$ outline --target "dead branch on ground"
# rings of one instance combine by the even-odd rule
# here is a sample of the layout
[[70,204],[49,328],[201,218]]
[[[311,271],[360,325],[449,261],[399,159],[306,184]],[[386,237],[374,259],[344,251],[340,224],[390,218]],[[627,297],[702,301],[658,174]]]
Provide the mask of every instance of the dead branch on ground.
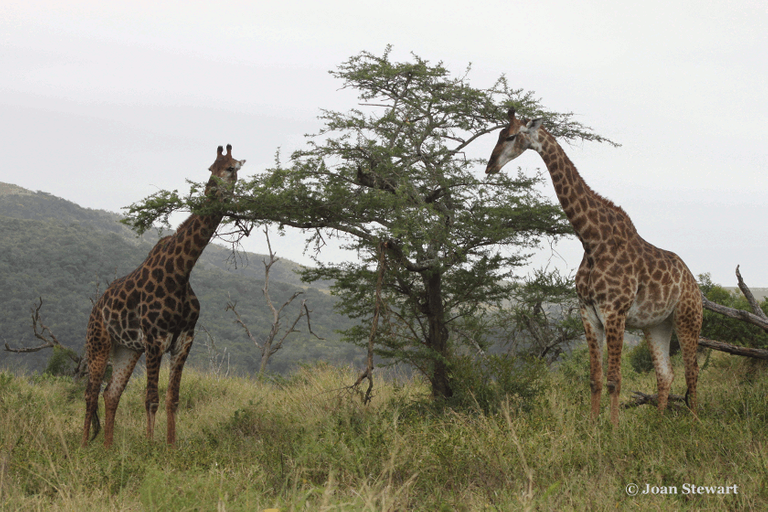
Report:
[[[653,394],[651,395],[643,393],[639,391],[632,391],[631,401],[621,405],[622,408],[630,408],[642,405],[647,404],[658,406],[658,394]],[[668,398],[668,407],[678,410],[684,410],[688,409],[685,397],[680,395],[670,394]]]
[[699,338],[699,346],[728,353],[734,355],[754,358],[768,360],[768,350],[762,349],[739,346],[719,341],[703,338]]

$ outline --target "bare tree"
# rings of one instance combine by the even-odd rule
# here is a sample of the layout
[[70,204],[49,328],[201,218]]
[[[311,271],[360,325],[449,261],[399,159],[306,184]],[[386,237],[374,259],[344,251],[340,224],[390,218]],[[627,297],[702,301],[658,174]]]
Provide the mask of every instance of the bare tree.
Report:
[[11,348],[8,343],[5,343],[5,350],[14,353],[30,353],[49,348],[60,348],[74,364],[73,375],[75,379],[79,379],[88,374],[87,365],[83,357],[74,350],[62,344],[48,326],[42,322],[41,311],[43,304],[42,296],[30,307],[33,333],[36,338],[42,341],[40,345],[32,347]]
[[[205,344],[208,353],[209,365],[209,372],[214,375],[217,380],[228,377],[230,370],[230,353],[228,353],[226,348],[220,351],[216,346],[215,341],[213,336],[205,326],[201,326],[200,328],[207,336]],[[226,362],[226,370],[223,369]]]
[[300,332],[296,327],[301,319],[306,316],[308,331],[318,339],[323,340],[311,330],[310,311],[306,303],[306,299],[302,300],[298,316],[283,332],[282,336],[278,339],[281,329],[282,311],[304,292],[297,291],[284,303],[279,308],[275,307],[269,293],[270,269],[279,259],[272,250],[267,227],[264,231],[266,237],[269,254],[269,262],[262,260],[265,267],[265,282],[262,291],[272,315],[272,326],[266,338],[262,340],[253,335],[248,325],[244,322],[236,308],[237,304],[230,299],[227,304],[226,310],[232,310],[236,318],[236,322],[243,327],[247,336],[261,353],[261,360],[258,375],[262,376],[270,357],[282,348],[284,342],[290,334]]

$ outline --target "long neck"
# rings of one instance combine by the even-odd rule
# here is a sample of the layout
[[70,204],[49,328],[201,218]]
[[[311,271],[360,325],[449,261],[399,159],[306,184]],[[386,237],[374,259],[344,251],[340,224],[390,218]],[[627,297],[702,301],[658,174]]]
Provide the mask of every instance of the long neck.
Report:
[[175,271],[189,276],[195,264],[215,232],[223,216],[219,214],[207,215],[192,214],[181,224],[172,238],[173,247],[169,251],[174,261]]
[[[627,236],[635,231],[630,219],[623,210],[591,189],[584,181],[562,148],[552,135],[540,129],[539,135],[541,147],[538,151],[550,174],[558,198],[566,215],[586,250],[595,243],[602,242],[614,235],[614,226],[621,223],[623,236]],[[606,225],[612,228],[608,230],[600,228]]]

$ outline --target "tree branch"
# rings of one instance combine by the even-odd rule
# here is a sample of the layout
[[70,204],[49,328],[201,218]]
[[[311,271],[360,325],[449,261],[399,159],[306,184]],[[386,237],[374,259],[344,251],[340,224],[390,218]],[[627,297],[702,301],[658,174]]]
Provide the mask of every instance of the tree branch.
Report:
[[[5,350],[9,352],[18,353],[30,353],[39,351],[46,348],[51,348],[61,345],[56,336],[50,330],[40,319],[40,310],[43,304],[41,296],[39,302],[34,304],[31,309],[32,313],[32,327],[35,337],[43,341],[43,344],[36,347],[30,347],[12,348],[5,342]],[[45,336],[47,331],[48,337]]]
[[281,315],[284,309],[293,302],[295,298],[302,294],[302,291],[296,291],[279,309],[275,307],[269,293],[270,271],[273,265],[279,260],[272,249],[267,227],[264,231],[269,251],[269,262],[263,260],[265,271],[265,282],[262,291],[272,314],[272,325],[269,333],[263,342],[259,342],[236,310],[236,304],[229,300],[225,310],[232,310],[236,317],[236,321],[245,331],[247,336],[261,353],[261,360],[258,375],[262,376],[270,357],[282,348],[283,343],[291,333],[300,332],[295,327],[303,316],[307,316],[307,324],[309,332],[318,339],[323,339],[315,334],[311,329],[310,315],[311,311],[306,304],[306,300],[302,301],[299,313],[295,320],[286,330],[281,338],[276,343],[275,340],[280,331]]
[[34,347],[11,348],[8,343],[4,343],[6,351],[14,353],[33,353],[48,348],[60,347],[61,349],[65,349],[65,353],[75,365],[73,372],[73,376],[77,379],[83,376],[87,373],[87,366],[83,357],[78,355],[74,350],[69,349],[60,343],[58,339],[48,326],[43,323],[41,318],[40,311],[43,305],[42,297],[39,297],[38,302],[34,304],[31,308],[32,327],[35,337],[43,342],[41,345]]
[[374,350],[374,340],[378,324],[379,317],[382,304],[381,292],[386,265],[386,254],[387,242],[383,242],[379,244],[379,265],[376,289],[375,290],[375,302],[374,313],[368,342],[367,361],[365,370],[359,375],[352,387],[357,387],[363,380],[367,378],[369,382],[363,401],[364,404],[369,403],[372,397],[374,364],[373,360]]
[[747,311],[728,307],[713,302],[707,299],[702,293],[703,307],[710,310],[724,315],[730,318],[738,319],[757,326],[767,331],[768,331],[768,319],[763,318]]
[[747,300],[750,305],[752,309],[754,314],[764,319],[768,322],[768,317],[762,309],[749,288],[745,283],[740,273],[739,266],[738,264],[735,271],[737,279],[739,288]]
[[719,341],[703,338],[699,338],[699,346],[725,352],[736,355],[768,360],[768,350],[762,349],[739,346]]

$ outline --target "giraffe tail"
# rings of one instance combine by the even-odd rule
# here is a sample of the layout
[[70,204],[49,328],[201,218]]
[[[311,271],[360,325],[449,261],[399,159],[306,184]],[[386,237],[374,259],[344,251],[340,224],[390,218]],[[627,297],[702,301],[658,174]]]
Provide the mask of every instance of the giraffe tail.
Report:
[[92,426],[94,430],[93,434],[91,438],[91,443],[96,437],[101,430],[100,421],[98,415],[98,410],[94,412],[94,413],[91,420]]

